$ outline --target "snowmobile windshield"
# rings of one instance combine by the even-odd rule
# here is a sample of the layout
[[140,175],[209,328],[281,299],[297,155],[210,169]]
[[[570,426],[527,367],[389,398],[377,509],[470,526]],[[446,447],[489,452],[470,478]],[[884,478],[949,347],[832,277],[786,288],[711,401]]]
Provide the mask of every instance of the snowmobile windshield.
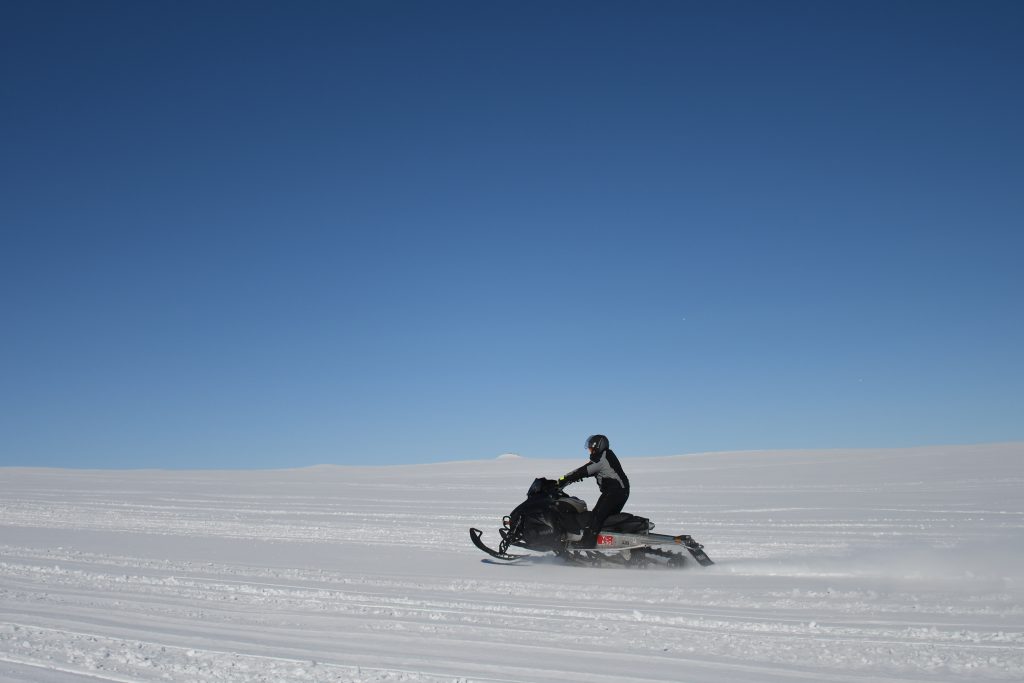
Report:
[[527,493],[528,499],[540,496],[553,496],[558,490],[558,482],[545,478],[536,478]]

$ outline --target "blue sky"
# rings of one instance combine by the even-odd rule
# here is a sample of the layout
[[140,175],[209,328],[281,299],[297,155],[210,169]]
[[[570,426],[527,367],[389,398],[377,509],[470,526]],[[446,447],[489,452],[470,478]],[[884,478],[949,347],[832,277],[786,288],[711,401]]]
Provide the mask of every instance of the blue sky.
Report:
[[1018,2],[246,3],[32,2],[0,7],[0,323],[0,464],[81,467],[283,467],[325,463],[397,463],[486,458],[510,451],[533,457],[584,457],[583,437],[603,431],[623,457],[734,449],[898,446],[1024,439],[1024,224],[1024,5]]

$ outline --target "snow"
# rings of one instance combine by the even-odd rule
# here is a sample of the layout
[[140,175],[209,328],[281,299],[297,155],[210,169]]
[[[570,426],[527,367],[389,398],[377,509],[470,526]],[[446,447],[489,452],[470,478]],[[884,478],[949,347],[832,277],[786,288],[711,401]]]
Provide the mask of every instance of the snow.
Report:
[[[634,488],[627,510],[652,518],[662,533],[690,533],[705,545],[716,566],[678,570],[568,567],[545,559],[521,566],[484,565],[466,530],[475,525],[495,545],[501,517],[521,501],[534,476],[554,476],[580,463],[522,458],[396,467],[320,467],[280,471],[101,471],[0,468],[0,680],[63,683],[70,681],[501,681],[562,682],[1021,681],[1024,669],[1024,443],[888,450],[713,453],[661,458],[623,458]],[[571,490],[593,503],[597,494],[591,480]]]

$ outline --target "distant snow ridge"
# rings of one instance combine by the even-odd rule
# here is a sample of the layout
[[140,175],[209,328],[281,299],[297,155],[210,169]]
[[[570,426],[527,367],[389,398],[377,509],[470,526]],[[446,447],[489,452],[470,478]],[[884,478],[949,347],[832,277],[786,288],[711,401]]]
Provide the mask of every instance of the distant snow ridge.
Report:
[[516,453],[507,452],[496,457],[497,460],[511,460],[522,459],[522,456]]

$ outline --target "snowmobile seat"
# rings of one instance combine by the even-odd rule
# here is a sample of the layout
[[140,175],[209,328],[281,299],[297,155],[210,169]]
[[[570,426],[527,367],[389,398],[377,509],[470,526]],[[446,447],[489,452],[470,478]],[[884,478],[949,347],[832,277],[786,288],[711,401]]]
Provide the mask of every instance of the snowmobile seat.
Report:
[[651,527],[649,519],[641,517],[628,513],[618,513],[609,516],[602,526],[602,530],[615,531],[626,533],[646,533]]

